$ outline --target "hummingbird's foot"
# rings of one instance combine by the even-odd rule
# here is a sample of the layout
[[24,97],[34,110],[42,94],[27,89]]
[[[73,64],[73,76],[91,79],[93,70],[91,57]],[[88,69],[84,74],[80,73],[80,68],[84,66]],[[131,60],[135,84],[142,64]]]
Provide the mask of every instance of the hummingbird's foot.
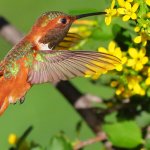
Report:
[[22,96],[19,100],[21,105],[22,104],[23,104],[25,100],[25,96]]

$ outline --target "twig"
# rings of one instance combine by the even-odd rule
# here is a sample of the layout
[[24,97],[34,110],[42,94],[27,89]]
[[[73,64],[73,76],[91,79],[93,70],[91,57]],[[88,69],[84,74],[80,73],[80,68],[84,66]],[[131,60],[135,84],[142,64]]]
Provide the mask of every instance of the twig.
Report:
[[77,143],[76,144],[74,147],[74,150],[78,150],[84,148],[84,147],[95,143],[98,142],[102,141],[107,139],[106,135],[103,133],[93,138],[89,139],[86,141],[80,141]]

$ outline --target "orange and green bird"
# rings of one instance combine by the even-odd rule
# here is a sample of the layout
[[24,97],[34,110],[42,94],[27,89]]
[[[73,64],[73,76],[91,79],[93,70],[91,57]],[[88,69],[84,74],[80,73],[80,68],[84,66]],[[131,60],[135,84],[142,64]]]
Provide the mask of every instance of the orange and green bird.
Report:
[[101,73],[108,70],[114,69],[116,64],[120,63],[120,61],[117,57],[107,54],[98,52],[86,51],[71,51],[67,50],[78,38],[79,36],[75,34],[68,32],[73,22],[78,19],[89,16],[104,14],[103,12],[99,12],[79,15],[75,16],[68,15],[62,12],[54,11],[44,13],[41,17],[39,17],[29,33],[17,44],[12,48],[0,63],[0,116],[4,112],[10,103],[15,103],[18,101],[22,102],[28,90],[35,84],[50,82],[57,82],[61,80],[67,80],[74,77],[81,76],[91,76],[98,72]]

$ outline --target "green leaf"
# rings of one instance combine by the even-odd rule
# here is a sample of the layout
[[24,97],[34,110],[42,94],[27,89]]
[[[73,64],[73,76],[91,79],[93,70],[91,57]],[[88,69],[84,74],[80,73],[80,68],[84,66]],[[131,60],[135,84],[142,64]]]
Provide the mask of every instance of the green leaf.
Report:
[[136,121],[139,126],[143,128],[144,127],[150,124],[150,113],[149,113],[145,111],[144,111],[140,114],[141,115],[136,117]]
[[31,148],[31,150],[44,150],[40,147],[33,147],[35,148]]
[[148,12],[148,8],[145,1],[141,0],[136,0],[139,4],[140,7],[139,8],[138,16],[141,18],[143,16]]
[[117,114],[119,113],[116,112],[114,112],[105,116],[104,121],[107,123],[113,123],[117,122]]
[[146,150],[150,150],[150,139],[148,139],[150,138],[146,139],[145,144],[145,146]]
[[150,97],[150,88],[148,88],[147,92],[147,96]]
[[107,135],[109,140],[111,141],[114,146],[125,148],[133,148],[137,146],[142,143],[142,134],[140,129],[134,121],[126,121],[124,122],[120,122],[112,124],[105,124],[103,127],[103,128]]
[[47,150],[73,150],[72,146],[71,145],[68,141],[63,135],[58,135],[60,136],[55,136],[51,138],[49,146]]

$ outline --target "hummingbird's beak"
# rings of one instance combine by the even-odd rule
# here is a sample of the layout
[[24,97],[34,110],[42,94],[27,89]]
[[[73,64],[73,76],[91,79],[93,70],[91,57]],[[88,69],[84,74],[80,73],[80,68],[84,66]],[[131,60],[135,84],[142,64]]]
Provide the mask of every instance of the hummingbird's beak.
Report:
[[101,15],[106,14],[106,12],[95,12],[93,13],[81,14],[76,16],[76,19],[78,19],[90,16]]

